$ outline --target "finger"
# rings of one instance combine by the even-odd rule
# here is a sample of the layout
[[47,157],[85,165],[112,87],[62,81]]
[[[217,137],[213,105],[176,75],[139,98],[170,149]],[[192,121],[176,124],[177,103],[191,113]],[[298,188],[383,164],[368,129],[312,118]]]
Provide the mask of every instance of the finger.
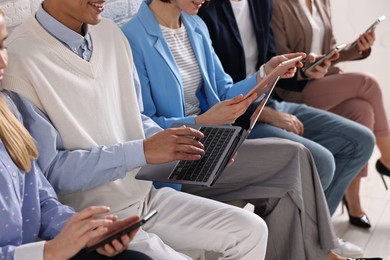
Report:
[[241,94],[231,99],[227,99],[223,101],[222,100],[222,104],[226,105],[227,106],[236,104],[241,102],[244,98],[245,97]]
[[114,256],[115,254],[115,250],[111,244],[105,244],[103,247],[103,248],[106,253],[106,255],[110,256]]
[[297,117],[294,117],[294,125],[296,130],[296,134],[299,135],[301,135],[302,131],[302,125],[300,121]]
[[178,152],[174,154],[173,159],[174,160],[181,160],[194,161],[199,160],[203,157],[202,156],[194,154]]
[[134,229],[130,234],[129,232],[128,236],[131,242],[132,238],[133,239],[140,228],[138,228]]
[[319,59],[318,55],[314,54],[315,53],[310,53],[306,59],[309,63],[314,63],[316,60],[318,56]]
[[306,53],[302,52],[296,52],[294,53],[284,54],[283,57],[284,55],[287,59],[291,59],[296,57],[301,56],[304,58],[307,56]]
[[[196,147],[202,150],[204,149],[204,145],[199,141],[191,138],[189,138],[186,136],[177,136],[175,141],[174,144],[179,145],[187,145]],[[200,140],[204,139],[202,138],[203,139],[198,139]]]
[[243,100],[248,102],[246,103],[249,103],[249,105],[253,103],[258,97],[257,93],[253,92],[255,93],[253,93],[245,99]]
[[183,126],[179,128],[170,128],[164,131],[170,135],[173,135],[191,137],[201,139],[205,138],[204,137],[203,133],[197,130],[190,127]]
[[110,211],[110,208],[106,206],[91,206],[79,212],[72,216],[73,219],[80,220],[86,219],[91,217],[94,215],[98,214],[102,214],[106,213]]
[[234,164],[235,159],[233,158],[231,158],[228,163],[227,165],[228,167]]
[[200,157],[204,155],[205,153],[204,149],[199,148],[192,145],[182,144],[177,144],[174,150],[175,153],[185,153],[189,155],[195,155]]
[[[113,248],[114,252],[114,254],[117,254],[121,252],[125,249],[125,245],[120,242],[120,241],[116,239],[111,242],[111,247]],[[128,245],[130,241],[128,241],[127,245],[126,243],[126,248],[127,246]]]
[[297,67],[295,67],[288,69],[288,70],[283,76],[283,78],[290,78],[294,77],[295,74],[297,69],[295,68]]
[[133,238],[128,235],[123,235],[121,238],[120,242],[122,249],[122,251],[127,248],[130,243],[130,242],[132,239]]

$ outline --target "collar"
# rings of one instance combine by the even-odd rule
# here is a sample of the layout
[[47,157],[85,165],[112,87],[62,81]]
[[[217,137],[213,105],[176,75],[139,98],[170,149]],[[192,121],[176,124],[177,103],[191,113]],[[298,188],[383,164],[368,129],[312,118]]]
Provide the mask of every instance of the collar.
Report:
[[83,36],[70,29],[57,20],[44,10],[42,4],[40,4],[38,9],[36,13],[36,18],[43,28],[53,36],[69,47],[73,51],[77,53],[80,48],[82,48],[82,46],[86,41],[88,49],[92,50],[92,43],[90,35],[88,31],[88,24],[83,24],[83,31],[85,32],[85,36]]

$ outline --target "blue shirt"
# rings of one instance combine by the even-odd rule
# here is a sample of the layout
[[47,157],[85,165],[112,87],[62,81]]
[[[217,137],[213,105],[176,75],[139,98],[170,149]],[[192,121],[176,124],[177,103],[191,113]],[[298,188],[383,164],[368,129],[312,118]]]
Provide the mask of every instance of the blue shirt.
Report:
[[44,10],[41,3],[38,9],[36,14],[36,18],[43,28],[60,41],[76,54],[85,60],[89,61],[92,55],[93,46],[90,35],[88,32],[88,25],[83,23],[82,30],[85,36],[83,36],[65,26],[54,18]]
[[38,238],[49,240],[55,237],[60,231],[66,221],[74,212],[70,207],[60,204],[53,189],[41,172],[35,161],[33,161],[31,170],[27,173],[21,171],[14,163],[8,154],[1,140],[0,141],[0,189],[1,193],[0,200],[0,259],[14,259],[14,254],[22,244],[36,242]]

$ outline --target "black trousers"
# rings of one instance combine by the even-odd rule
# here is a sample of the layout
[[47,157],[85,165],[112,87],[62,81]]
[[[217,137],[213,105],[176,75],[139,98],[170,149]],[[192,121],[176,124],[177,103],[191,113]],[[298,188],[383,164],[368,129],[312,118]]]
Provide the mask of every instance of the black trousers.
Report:
[[106,260],[110,259],[115,260],[151,260],[153,259],[144,254],[136,251],[131,250],[127,250],[116,256],[111,258],[100,254],[95,251],[88,253],[87,251],[83,250],[76,255],[71,259],[74,260]]

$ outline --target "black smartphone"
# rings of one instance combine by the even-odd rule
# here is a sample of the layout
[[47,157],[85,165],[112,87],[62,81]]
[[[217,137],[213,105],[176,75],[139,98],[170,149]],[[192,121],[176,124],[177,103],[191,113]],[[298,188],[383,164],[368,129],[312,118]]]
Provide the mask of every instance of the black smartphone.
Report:
[[316,66],[320,64],[325,61],[325,60],[329,58],[336,53],[340,52],[343,49],[348,45],[345,44],[340,44],[332,49],[326,54],[321,58],[316,61],[304,70],[305,72],[309,72],[311,70]]
[[[376,28],[376,26],[384,20],[386,19],[386,16],[384,15],[376,19],[374,23],[367,28],[364,33],[370,32],[372,30]],[[355,40],[351,45],[353,46],[357,44],[357,40]]]
[[[110,243],[114,240],[119,238],[125,234],[129,234],[130,233],[137,228],[143,225],[144,224],[157,214],[157,210],[154,210],[142,217],[137,222],[130,224],[126,221],[126,219],[120,222],[118,222],[118,225],[113,227],[113,229],[107,233],[100,239],[93,244],[85,248],[87,252],[91,252],[105,245],[106,244]],[[111,225],[115,225],[115,222],[114,224]]]

